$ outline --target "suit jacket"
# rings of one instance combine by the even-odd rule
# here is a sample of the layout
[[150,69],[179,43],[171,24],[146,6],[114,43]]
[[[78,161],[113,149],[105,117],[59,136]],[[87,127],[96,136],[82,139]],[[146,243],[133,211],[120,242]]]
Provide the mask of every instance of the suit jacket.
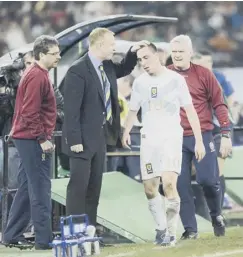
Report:
[[[75,62],[69,69],[66,75],[64,85],[64,118],[62,142],[62,148],[63,152],[71,157],[89,158],[96,150],[103,132],[103,125],[106,113],[105,112],[104,95],[101,83],[96,71],[87,53],[86,55]],[[117,78],[123,77],[131,73],[137,62],[137,55],[129,50],[124,59],[119,63],[114,63],[111,61],[103,61],[104,70],[109,80],[111,87],[111,95],[113,119],[112,125],[106,124],[107,144],[112,145],[116,145],[120,137],[120,110],[118,100]],[[70,150],[70,146],[83,143],[84,151],[80,153],[75,153]]]

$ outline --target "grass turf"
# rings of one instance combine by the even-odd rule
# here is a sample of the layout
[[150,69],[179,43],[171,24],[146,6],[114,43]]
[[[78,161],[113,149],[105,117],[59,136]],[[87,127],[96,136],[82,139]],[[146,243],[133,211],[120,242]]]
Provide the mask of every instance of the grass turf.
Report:
[[[101,249],[101,253],[100,257],[124,257],[128,256],[135,257],[162,257],[160,256],[169,257],[219,257],[223,256],[232,257],[238,257],[243,256],[243,227],[229,228],[225,237],[216,238],[210,233],[202,234],[198,240],[186,241],[179,241],[176,247],[170,248],[166,248],[155,246],[151,243],[145,244],[128,244],[118,245],[113,247],[109,247]],[[11,248],[11,249],[0,246],[0,257],[51,257],[53,256],[51,251],[40,251],[30,250],[20,251],[20,250]]]

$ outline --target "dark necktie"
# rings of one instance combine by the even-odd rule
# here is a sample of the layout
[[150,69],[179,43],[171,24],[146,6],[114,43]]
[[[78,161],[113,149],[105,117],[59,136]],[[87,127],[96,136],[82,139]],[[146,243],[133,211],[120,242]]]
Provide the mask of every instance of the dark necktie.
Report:
[[106,119],[111,125],[112,121],[112,107],[111,102],[110,89],[110,85],[105,74],[103,65],[100,65],[99,67],[99,71],[100,69],[103,84],[104,96],[106,112]]

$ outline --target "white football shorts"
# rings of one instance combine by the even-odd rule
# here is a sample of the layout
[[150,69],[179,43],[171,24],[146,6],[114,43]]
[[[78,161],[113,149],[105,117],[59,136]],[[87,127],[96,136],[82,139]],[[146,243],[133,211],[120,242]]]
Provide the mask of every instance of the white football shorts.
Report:
[[182,157],[182,151],[183,135],[180,133],[176,135],[161,136],[161,133],[156,135],[152,133],[150,134],[141,133],[140,157],[140,161],[141,175],[142,180],[146,180],[157,177],[160,177],[164,171],[170,171],[175,172],[179,175],[181,171]]

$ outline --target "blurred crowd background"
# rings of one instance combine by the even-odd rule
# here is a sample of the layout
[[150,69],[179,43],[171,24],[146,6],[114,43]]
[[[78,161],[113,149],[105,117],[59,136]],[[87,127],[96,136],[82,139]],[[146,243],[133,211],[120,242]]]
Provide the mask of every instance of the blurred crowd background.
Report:
[[124,39],[133,40],[139,39],[141,35],[149,40],[158,41],[167,41],[177,34],[185,33],[191,36],[196,47],[200,48],[206,46],[214,51],[214,58],[217,65],[243,66],[243,53],[242,49],[243,37],[243,2],[223,2],[219,1],[215,2],[202,2],[198,1],[186,2],[171,2],[173,1],[159,2],[154,1],[146,2],[143,1],[139,2],[132,1],[124,2],[107,2],[103,1],[93,2],[76,2],[40,1],[30,2],[26,1],[12,2],[4,2],[0,1],[0,18],[1,22],[0,27],[1,34],[0,47],[0,56],[6,52],[25,44],[31,42],[38,36],[42,34],[48,34],[53,35],[77,23],[102,16],[116,14],[128,13],[167,16],[174,16],[179,18],[180,23],[157,29],[149,27],[138,30],[134,33],[126,33],[122,35]]
[[[36,37],[42,34],[54,35],[77,23],[108,15],[121,14],[139,14],[154,15],[170,17],[178,17],[179,22],[174,24],[166,24],[155,26],[146,26],[126,32],[119,35],[119,39],[133,41],[145,39],[155,42],[169,42],[175,35],[182,34],[188,34],[192,39],[195,50],[200,49],[206,49],[211,51],[213,55],[214,65],[217,68],[224,68],[226,77],[230,79],[233,87],[237,88],[235,107],[236,116],[236,125],[243,126],[243,95],[240,97],[242,90],[240,79],[242,73],[243,61],[243,2],[238,2],[234,1],[228,2],[208,2],[194,1],[190,2],[156,1],[142,2],[129,1],[125,2],[119,1],[114,2],[110,1],[81,2],[38,1],[30,2],[26,1],[4,2],[0,2],[0,56],[12,50],[23,46],[28,43],[33,42]],[[124,97],[128,98],[134,77],[130,76],[119,81],[120,91]]]

